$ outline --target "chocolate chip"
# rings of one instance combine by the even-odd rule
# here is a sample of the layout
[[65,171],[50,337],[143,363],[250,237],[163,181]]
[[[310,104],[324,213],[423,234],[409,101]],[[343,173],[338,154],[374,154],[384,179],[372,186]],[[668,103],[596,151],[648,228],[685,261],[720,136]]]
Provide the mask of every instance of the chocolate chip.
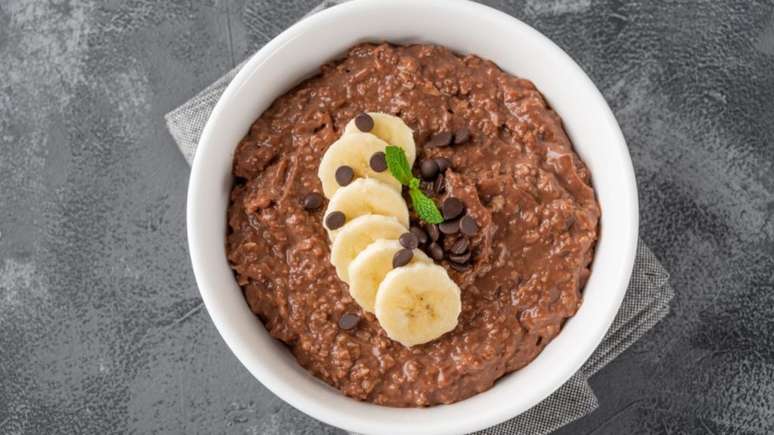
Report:
[[452,142],[453,136],[451,132],[443,132],[433,135],[428,142],[427,145],[431,147],[443,147],[448,146]]
[[348,330],[352,329],[356,327],[360,320],[360,316],[354,313],[344,313],[339,320],[338,324],[340,328],[344,330]]
[[335,179],[340,186],[346,186],[351,183],[354,177],[354,173],[352,168],[348,166],[344,165],[339,167],[338,167],[335,173]]
[[427,224],[425,228],[428,234],[431,241],[434,242],[438,241],[440,234],[439,229],[437,224]]
[[459,255],[463,254],[467,251],[469,247],[469,240],[463,237],[458,240],[453,244],[449,250],[451,253]]
[[320,208],[323,202],[323,196],[316,192],[311,192],[304,197],[302,201],[303,208],[307,210],[312,211],[316,210]]
[[451,268],[459,272],[464,272],[468,270],[472,267],[470,263],[460,264],[452,262],[449,263],[449,264]]
[[358,129],[363,132],[369,132],[373,129],[374,125],[374,121],[372,117],[366,113],[361,113],[355,117],[355,124]]
[[394,254],[393,260],[392,265],[393,263],[393,268],[401,267],[406,265],[412,260],[413,256],[413,251],[410,249],[401,249]]
[[464,234],[468,236],[472,236],[476,234],[478,230],[478,226],[475,220],[471,216],[467,215],[461,218],[459,223],[460,231]]
[[438,167],[440,172],[443,173],[449,168],[451,167],[451,161],[446,158],[440,157],[435,159],[435,161]]
[[400,245],[407,249],[412,250],[417,248],[419,244],[419,239],[413,232],[408,232],[403,234],[399,237],[399,241]]
[[460,231],[460,219],[453,219],[455,220],[446,221],[440,224],[439,225],[439,230],[444,234],[450,235],[456,233]]
[[439,172],[439,168],[437,164],[434,160],[423,160],[420,165],[420,173],[423,179],[427,180],[431,180],[435,179]]
[[454,132],[454,144],[457,145],[462,144],[466,142],[470,139],[470,132],[467,128],[463,127],[458,129]]
[[435,180],[433,187],[434,192],[439,195],[443,193],[445,189],[445,183],[443,175],[439,175]]
[[410,232],[414,234],[417,238],[419,244],[424,244],[428,242],[429,237],[427,233],[422,229],[418,227],[414,226],[410,227]]
[[335,230],[340,228],[344,225],[346,221],[346,217],[343,212],[339,211],[333,211],[326,216],[325,221],[325,226],[330,230]]
[[466,263],[470,260],[471,256],[471,254],[468,250],[468,252],[461,254],[452,254],[448,255],[449,260],[453,262],[458,264],[462,264]]
[[444,256],[444,252],[442,248],[439,244],[435,243],[433,243],[428,247],[429,254],[434,260],[438,261],[442,260]]
[[462,201],[457,198],[451,197],[446,199],[441,206],[441,210],[444,220],[451,220],[456,218],[460,216],[464,210],[464,205]]
[[370,157],[369,164],[372,169],[377,172],[384,172],[388,167],[386,160],[386,156],[384,152],[376,152]]

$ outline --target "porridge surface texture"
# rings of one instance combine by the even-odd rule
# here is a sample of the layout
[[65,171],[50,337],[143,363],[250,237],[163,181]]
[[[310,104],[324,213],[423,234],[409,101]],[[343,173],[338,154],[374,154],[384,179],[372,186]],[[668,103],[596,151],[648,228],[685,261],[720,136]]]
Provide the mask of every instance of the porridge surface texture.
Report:
[[[459,56],[442,47],[430,45],[395,46],[387,44],[364,44],[353,47],[344,58],[322,66],[320,73],[279,98],[253,125],[236,150],[234,165],[235,184],[229,210],[228,256],[251,309],[260,317],[272,335],[287,344],[302,366],[351,397],[392,406],[421,406],[455,402],[490,388],[498,378],[529,363],[560,330],[564,321],[578,310],[598,232],[599,210],[586,168],[574,152],[558,117],[531,82],[506,74],[493,63],[472,55]],[[470,267],[456,267],[447,260],[440,261],[462,290],[462,309],[456,329],[429,343],[409,348],[389,339],[372,314],[361,311],[329,262],[329,242],[322,224],[324,207],[311,211],[303,204],[310,193],[322,191],[316,172],[323,152],[339,137],[346,123],[364,111],[389,113],[400,117],[414,130],[419,160],[445,157],[451,164],[442,178],[445,185],[438,199],[458,198],[479,227],[469,233]],[[433,147],[431,137],[445,131],[466,131],[463,143]],[[355,328],[341,329],[340,318],[355,312],[362,318]],[[462,234],[444,237],[447,250],[464,239]],[[469,228],[469,218],[463,218],[462,232]]]

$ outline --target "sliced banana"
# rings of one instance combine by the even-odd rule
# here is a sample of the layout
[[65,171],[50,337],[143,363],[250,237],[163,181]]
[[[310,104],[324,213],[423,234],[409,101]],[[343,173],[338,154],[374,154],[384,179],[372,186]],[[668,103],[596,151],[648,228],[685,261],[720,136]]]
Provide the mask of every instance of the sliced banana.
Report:
[[342,227],[332,244],[330,257],[331,263],[335,266],[338,277],[343,281],[349,283],[348,267],[358,254],[373,242],[379,239],[398,239],[400,235],[406,232],[407,228],[403,225],[393,216],[371,215],[364,215],[351,220]]
[[[348,221],[360,216],[371,214],[375,215],[394,216],[405,227],[409,227],[409,214],[407,205],[401,194],[383,182],[371,179],[359,178],[348,185],[337,190],[330,200],[326,210],[325,215],[333,211],[342,211]],[[331,230],[327,229],[331,241],[335,240],[336,236],[341,229]]]
[[[412,131],[401,118],[389,114],[376,112],[369,112],[368,115],[370,115],[374,122],[374,127],[370,132],[389,144],[401,147],[405,152],[409,165],[413,165],[416,157],[416,147]],[[353,118],[346,126],[343,134],[346,135],[353,133],[360,132]]]
[[[348,267],[349,285],[349,291],[351,295],[360,306],[367,311],[373,312],[377,289],[387,273],[393,270],[393,257],[397,251],[404,249],[397,240],[376,240],[369,245],[355,257]],[[432,260],[420,250],[414,248],[411,263],[419,262],[433,264]]]
[[456,328],[461,308],[461,299],[459,287],[450,278],[443,267],[433,264],[418,262],[407,266],[398,268],[387,273],[377,290],[375,302],[375,314],[380,324],[390,338],[408,347],[429,342]]
[[373,134],[363,133],[353,133],[344,135],[331,145],[322,157],[318,171],[318,176],[321,181],[324,195],[329,199],[341,186],[336,182],[335,173],[338,168],[345,165],[351,167],[356,178],[371,178],[384,182],[400,193],[401,186],[397,179],[393,177],[389,171],[377,172],[371,168],[369,162],[374,153],[383,152],[388,144]]

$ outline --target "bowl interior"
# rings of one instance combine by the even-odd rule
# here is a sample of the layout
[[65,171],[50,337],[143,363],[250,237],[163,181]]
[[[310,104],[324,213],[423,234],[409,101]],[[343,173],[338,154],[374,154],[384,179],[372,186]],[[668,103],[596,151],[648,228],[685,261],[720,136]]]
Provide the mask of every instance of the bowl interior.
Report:
[[[638,218],[636,187],[628,150],[616,122],[602,96],[578,66],[562,50],[532,28],[511,17],[484,6],[464,1],[361,0],[337,6],[303,20],[270,42],[248,61],[218,102],[202,134],[192,170],[188,196],[188,237],[194,271],[205,305],[221,335],[240,361],[267,387],[288,403],[316,418],[348,430],[365,433],[452,433],[473,431],[501,422],[530,408],[550,394],[578,370],[600,342],[618,310],[628,283],[636,250]],[[362,403],[346,397],[304,371],[281,343],[271,338],[246,304],[224,255],[227,200],[232,181],[231,168],[234,148],[255,120],[277,97],[358,42],[381,40],[399,43],[429,42],[447,46],[460,53],[473,53],[491,60],[508,72],[533,81],[561,117],[576,150],[589,167],[602,210],[601,234],[582,306],[561,332],[530,365],[501,379],[492,389],[456,404],[422,409],[397,409]]]

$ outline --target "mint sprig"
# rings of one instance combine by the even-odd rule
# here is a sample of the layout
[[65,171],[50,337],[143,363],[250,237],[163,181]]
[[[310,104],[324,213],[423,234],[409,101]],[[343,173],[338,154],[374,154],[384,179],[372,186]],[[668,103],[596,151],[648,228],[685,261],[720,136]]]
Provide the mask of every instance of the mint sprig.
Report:
[[413,206],[418,216],[425,221],[432,224],[439,224],[443,222],[443,218],[439,210],[433,200],[425,195],[419,188],[415,189],[410,189],[409,194],[412,200]]
[[403,149],[397,146],[386,146],[385,154],[387,165],[390,172],[399,182],[409,188],[409,195],[412,201],[413,208],[421,220],[433,224],[439,224],[443,222],[443,218],[439,210],[433,200],[424,194],[419,187],[420,183],[418,179],[413,176],[412,172]]
[[392,175],[403,185],[410,186],[412,180],[416,180],[411,171],[407,158],[403,149],[397,146],[387,146],[385,150],[385,155],[388,168]]

